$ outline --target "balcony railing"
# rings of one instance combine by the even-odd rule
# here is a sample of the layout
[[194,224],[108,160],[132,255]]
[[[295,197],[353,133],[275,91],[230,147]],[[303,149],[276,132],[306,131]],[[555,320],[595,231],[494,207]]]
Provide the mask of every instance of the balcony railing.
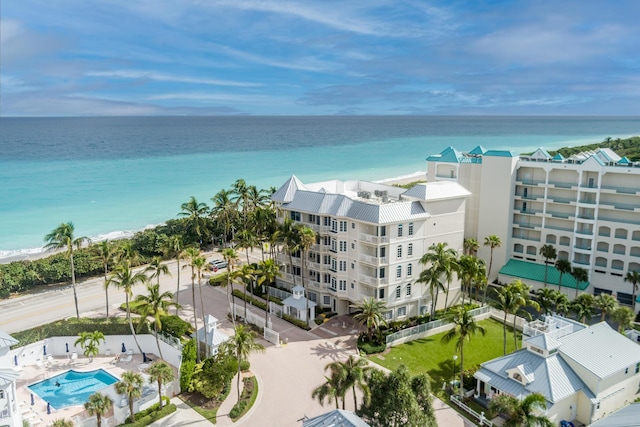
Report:
[[376,286],[387,284],[388,284],[388,278],[377,278],[370,276],[362,274],[360,274],[359,277],[359,281],[369,285]]
[[567,219],[571,218],[575,216],[575,213],[571,213],[556,211],[547,210],[546,213],[551,216],[555,218],[560,218]]
[[571,188],[578,185],[577,182],[572,182],[556,181],[550,180],[547,182],[551,185],[554,185],[554,187],[561,188]]
[[361,261],[369,264],[379,266],[377,265],[387,264],[388,262],[388,258],[386,257],[380,257],[372,256],[361,254],[359,258],[360,260]]
[[551,197],[547,200],[557,203],[563,203],[567,204],[576,202],[576,200],[577,199],[573,198],[555,197]]
[[565,227],[550,225],[548,224],[544,227],[547,228],[556,230],[572,232],[574,228],[570,227]]
[[602,185],[600,188],[602,189],[613,190],[617,192],[617,193],[628,194],[636,194],[638,191],[638,189],[629,187],[615,186]]
[[388,243],[390,239],[386,236],[378,236],[372,235],[365,233],[360,233],[359,235],[359,239],[368,242],[376,244],[384,243]]

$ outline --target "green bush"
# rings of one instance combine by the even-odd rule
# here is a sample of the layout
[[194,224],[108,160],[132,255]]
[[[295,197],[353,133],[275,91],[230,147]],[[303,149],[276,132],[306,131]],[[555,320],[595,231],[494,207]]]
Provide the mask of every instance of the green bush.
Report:
[[162,329],[161,327],[161,331],[180,339],[182,339],[184,336],[189,335],[194,331],[190,323],[185,321],[178,316],[173,315],[161,316]]
[[249,371],[250,369],[250,362],[246,360],[242,360],[240,364],[240,370],[244,372]]
[[190,340],[183,346],[182,357],[182,362],[180,368],[180,384],[181,390],[187,390],[191,385],[192,378],[195,370],[196,365],[197,355],[196,340]]
[[238,369],[237,361],[233,356],[219,353],[215,356],[207,359],[197,365],[191,381],[190,391],[194,391],[198,392],[208,399],[214,398],[223,394],[225,389],[229,388],[230,384]]
[[138,416],[135,422],[131,423],[124,423],[119,426],[126,427],[143,427],[149,425],[166,416],[178,410],[175,404],[169,404],[164,406],[162,410],[157,410],[147,415],[143,416]]
[[223,273],[214,275],[209,278],[209,285],[214,286],[226,286],[228,282],[227,275],[229,274],[226,272]]
[[[14,348],[21,347],[54,336],[76,336],[85,331],[99,331],[106,335],[130,335],[131,333],[127,320],[123,318],[112,317],[107,319],[101,318],[83,318],[79,319],[73,318],[58,321],[31,329],[10,334],[20,342],[14,346]],[[150,332],[146,322],[142,324],[138,333],[147,334]]]
[[[141,418],[146,416],[158,410],[159,408],[159,404],[155,403],[148,408],[137,413],[136,414],[136,418]],[[170,400],[167,396],[163,396],[162,398],[163,402],[163,407],[170,404]],[[130,416],[125,419],[125,423],[131,423],[131,418]]]
[[236,404],[232,409],[229,414],[229,417],[234,420],[240,417],[240,416],[243,412],[248,402],[246,400],[242,400]]

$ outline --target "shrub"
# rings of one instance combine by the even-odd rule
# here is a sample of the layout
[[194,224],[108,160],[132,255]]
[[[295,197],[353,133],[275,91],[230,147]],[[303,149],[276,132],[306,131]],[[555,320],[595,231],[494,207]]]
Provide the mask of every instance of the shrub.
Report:
[[181,390],[187,390],[191,385],[192,378],[195,370],[197,357],[197,352],[196,344],[195,340],[190,340],[183,346],[182,357],[182,363],[180,369],[180,384]]
[[249,371],[250,369],[250,362],[246,360],[242,360],[240,364],[240,370],[244,372]]
[[230,384],[237,371],[237,360],[232,356],[219,353],[215,356],[207,359],[197,365],[191,383],[189,390],[198,392],[208,399],[211,399],[221,395]]
[[187,335],[189,335],[194,331],[190,323],[185,321],[178,316],[172,315],[169,315],[161,317],[162,327],[162,331],[168,334],[180,339]]
[[358,341],[358,342],[357,346],[360,351],[365,353],[366,354],[374,354],[383,352],[386,348],[386,344],[384,343],[375,343],[364,342]]
[[215,275],[210,277],[209,280],[209,285],[214,286],[223,286],[227,284],[227,274],[229,274],[225,272],[225,273]]
[[246,400],[242,400],[236,404],[232,409],[229,414],[230,419],[236,419],[240,417],[240,416],[243,412],[248,402]]
[[162,410],[157,410],[151,413],[144,416],[138,415],[134,423],[128,423],[122,424],[119,426],[126,427],[143,427],[149,425],[166,416],[178,410],[175,404],[169,404],[164,406]]
[[[159,404],[155,403],[148,408],[137,413],[136,414],[136,418],[141,418],[146,416],[158,410],[159,408]],[[163,407],[170,404],[170,400],[167,396],[163,396],[162,398],[163,402]],[[125,423],[131,423],[131,418],[130,416],[126,418]]]

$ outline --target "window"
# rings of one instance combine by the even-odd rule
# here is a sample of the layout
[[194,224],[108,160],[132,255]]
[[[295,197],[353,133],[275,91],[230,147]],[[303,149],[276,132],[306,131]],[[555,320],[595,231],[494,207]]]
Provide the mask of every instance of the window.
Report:
[[323,283],[330,283],[331,281],[331,276],[329,274],[325,273],[323,277]]
[[337,252],[337,241],[334,239],[332,239],[331,242],[331,251],[336,252]]
[[380,288],[382,289],[379,289],[379,298],[382,299],[385,297],[385,292],[384,288]]
[[410,296],[411,294],[411,284],[408,284],[406,290],[406,296]]
[[337,263],[336,259],[331,259],[331,268],[333,271],[337,271]]
[[352,262],[351,265],[351,269],[354,270],[355,268],[355,263]]
[[412,276],[412,265],[410,262],[407,266],[407,276]]
[[355,283],[353,282],[351,282],[351,289],[354,289],[355,287]]
[[627,366],[625,369],[625,374],[627,374],[629,370],[629,369]]
[[330,303],[330,296],[323,296],[323,304],[325,305],[329,305]]
[[323,223],[324,226],[326,227],[330,226],[331,222],[331,218],[329,217],[322,217],[324,218]]
[[340,245],[340,251],[342,252],[346,252],[347,250],[347,242],[345,241],[340,241],[339,247]]
[[381,247],[380,250],[380,258],[384,258],[386,255],[386,247]]
[[336,220],[332,219],[331,222],[331,231],[333,232],[337,232],[337,228],[338,224]]
[[339,290],[342,291],[346,291],[346,280],[340,280],[339,283]]
[[354,229],[355,229],[355,224],[353,221],[351,224],[351,228]]
[[411,243],[409,244],[408,245],[407,252],[407,256],[412,256],[413,250],[413,244]]
[[324,246],[329,246],[331,242],[331,238],[328,236],[324,236],[323,242]]
[[323,262],[324,265],[329,265],[331,263],[331,259],[330,255],[324,255]]
[[397,231],[397,235],[398,237],[402,237],[403,235],[403,226],[404,225],[400,224],[399,223]]
[[637,363],[635,369],[635,373],[639,373],[640,371],[640,363]]
[[397,258],[401,258],[402,256],[402,247],[400,244],[397,248]]
[[340,232],[346,232],[347,230],[347,221],[340,221],[340,225],[339,223],[340,228]]
[[312,292],[309,292],[309,300],[315,302],[317,302],[317,294]]
[[379,277],[377,278],[385,278],[385,268],[383,267],[379,269]]
[[301,268],[298,266],[293,266],[292,269],[294,275],[299,276],[301,275]]
[[353,242],[351,243],[351,247],[354,251],[356,246],[355,242]]
[[301,216],[300,212],[292,211],[290,211],[290,219],[295,221],[299,221],[301,220]]
[[399,307],[397,310],[397,316],[400,317],[406,316],[406,306],[402,306],[404,307]]
[[387,320],[391,320],[393,316],[393,310],[389,310],[385,313],[384,314],[384,318]]
[[334,290],[336,290],[336,286],[337,282],[335,278],[332,277],[331,280],[330,286],[330,290],[336,291]]
[[400,298],[401,294],[401,287],[399,286],[397,286],[395,292],[395,296],[396,298]]
[[396,278],[398,278],[398,279],[402,277],[402,266],[397,266],[396,271]]
[[410,236],[414,234],[414,227],[413,223],[409,223],[408,228],[408,235]]
[[339,271],[346,271],[347,269],[347,263],[348,262],[340,260],[342,261],[339,261]]

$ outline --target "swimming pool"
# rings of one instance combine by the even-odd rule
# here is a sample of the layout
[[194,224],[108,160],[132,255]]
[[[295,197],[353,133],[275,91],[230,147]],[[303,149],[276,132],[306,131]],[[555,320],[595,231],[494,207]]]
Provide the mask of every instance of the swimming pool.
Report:
[[119,381],[120,380],[103,369],[98,370],[82,372],[73,370],[70,370],[50,378],[28,386],[29,389],[51,405],[54,409],[59,409],[71,406],[84,404],[90,395]]

